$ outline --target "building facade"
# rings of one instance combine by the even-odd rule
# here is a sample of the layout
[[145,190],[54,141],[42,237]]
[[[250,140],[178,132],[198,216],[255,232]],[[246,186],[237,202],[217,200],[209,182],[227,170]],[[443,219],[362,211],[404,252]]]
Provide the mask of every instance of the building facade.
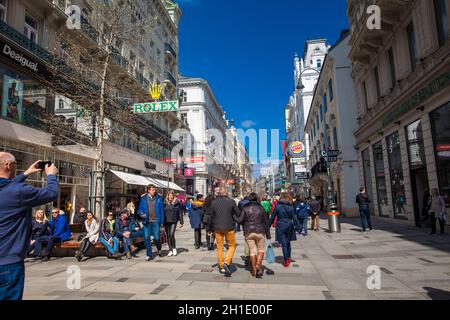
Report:
[[308,133],[305,128],[307,118],[311,105],[315,88],[323,63],[326,54],[329,47],[324,39],[318,39],[316,40],[308,40],[305,44],[303,57],[301,59],[295,53],[294,62],[294,90],[285,108],[286,126],[287,135],[286,144],[287,151],[286,156],[286,170],[288,181],[291,185],[291,190],[299,189],[304,190],[307,186],[305,178],[299,180],[299,171],[295,169],[306,164],[292,163],[291,158],[299,157],[291,152],[292,143],[302,142],[304,146],[304,152],[299,156],[308,161],[309,157],[309,140]]
[[356,111],[356,104],[354,87],[351,75],[351,62],[348,56],[350,49],[348,42],[350,38],[349,31],[345,30],[341,34],[340,38],[334,46],[330,47],[324,60],[322,69],[316,87],[306,125],[306,130],[309,134],[309,141],[310,151],[308,169],[310,173],[310,186],[312,194],[327,199],[328,181],[325,159],[321,153],[330,149],[340,152],[335,162],[330,162],[331,187],[333,198],[333,202],[337,204],[341,213],[347,216],[355,216],[360,215],[354,198],[359,191],[358,167],[357,154],[354,148],[355,144],[354,132],[357,127],[355,115]]
[[[195,169],[194,187],[195,193],[208,194],[214,192],[221,185],[228,185],[231,191],[235,183],[235,161],[237,152],[236,141],[234,135],[229,130],[229,124],[225,117],[225,113],[216,99],[211,88],[206,80],[198,78],[189,78],[181,77],[179,84],[182,95],[182,101],[180,109],[181,117],[186,120],[190,127],[193,138],[193,155],[192,160],[185,163],[190,167]],[[225,160],[227,156],[233,159]]]
[[357,101],[357,113],[358,127],[355,133],[359,164],[359,174],[360,184],[366,186],[369,195],[373,200],[373,211],[377,216],[406,221],[412,225],[420,219],[424,192],[428,188],[438,188],[445,199],[448,208],[450,201],[450,156],[450,49],[449,32],[450,0],[383,1],[369,1],[380,6],[381,10],[381,29],[369,30],[366,23],[369,17],[365,14],[368,1],[348,1],[347,14],[350,20],[352,35],[350,41],[353,72]]
[[[100,88],[99,78],[88,57],[82,53],[89,51],[100,57],[105,47],[101,41],[103,33],[94,27],[95,3],[91,1],[42,0],[34,1],[2,0],[0,4],[0,54],[1,87],[0,149],[11,152],[20,160],[18,169],[22,170],[35,160],[41,159],[52,160],[60,169],[61,192],[58,201],[53,204],[71,214],[82,206],[90,207],[93,201],[92,178],[98,153],[96,143],[99,133],[98,110],[86,107],[89,103],[96,106]],[[171,1],[131,1],[127,9],[133,10],[137,21],[152,16],[159,17],[154,42],[144,42],[135,47],[125,42],[116,42],[110,52],[111,61],[108,67],[109,74],[120,74],[124,84],[107,90],[108,97],[105,102],[105,128],[104,160],[106,168],[173,181],[175,169],[163,161],[175,143],[167,139],[173,129],[185,126],[177,114],[133,116],[123,121],[114,117],[115,113],[124,112],[130,104],[138,102],[143,97],[148,97],[149,83],[166,83],[165,98],[177,99],[177,79],[171,79],[168,74],[178,74],[178,25],[182,11]],[[107,170],[105,174],[106,193],[103,200],[106,205],[114,202],[123,208],[130,197],[141,195],[142,188],[128,184],[114,176]],[[81,11],[81,28],[69,29],[66,23],[69,17],[65,10],[69,4],[78,6]],[[32,183],[42,184],[41,178]],[[139,133],[132,129],[139,128]]]

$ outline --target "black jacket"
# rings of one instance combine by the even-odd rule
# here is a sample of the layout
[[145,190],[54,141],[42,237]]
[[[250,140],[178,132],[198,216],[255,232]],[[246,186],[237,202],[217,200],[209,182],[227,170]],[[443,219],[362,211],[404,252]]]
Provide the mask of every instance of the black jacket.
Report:
[[234,229],[236,225],[234,225],[236,218],[240,216],[240,211],[237,206],[235,201],[227,197],[222,196],[213,201],[211,205],[211,220],[210,224],[207,228],[207,230],[213,230],[217,232],[227,232]]
[[33,220],[32,223],[32,238],[30,239],[34,240],[38,238],[39,237],[46,235],[50,235],[49,229],[49,225],[48,221],[44,221],[43,223],[38,222],[37,220]]
[[243,225],[244,234],[247,235],[252,233],[263,234],[269,237],[270,233],[269,228],[269,220],[267,215],[264,209],[261,205],[256,202],[251,202],[241,210],[241,215],[235,220],[239,223]]
[[371,201],[366,193],[359,193],[356,197],[356,201],[359,205],[360,208],[368,208],[371,202]]
[[180,224],[184,224],[183,217],[181,213],[181,208],[180,204],[178,200],[176,200],[174,204],[165,204],[165,208],[164,211],[165,217],[164,222],[167,223],[176,223],[180,222]]
[[81,230],[82,232],[86,232],[85,226],[85,222],[86,218],[85,214],[84,214],[80,212],[76,212],[74,215],[73,222],[75,224],[80,224],[82,225]]

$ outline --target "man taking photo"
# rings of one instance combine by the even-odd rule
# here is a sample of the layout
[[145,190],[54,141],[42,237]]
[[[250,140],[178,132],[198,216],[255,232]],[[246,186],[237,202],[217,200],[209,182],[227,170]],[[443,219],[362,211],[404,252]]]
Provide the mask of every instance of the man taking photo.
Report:
[[46,165],[44,170],[47,175],[47,184],[46,188],[35,188],[25,183],[26,178],[30,175],[42,171],[37,167],[38,161],[31,165],[29,169],[22,174],[16,177],[16,159],[12,154],[4,152],[0,152],[0,265],[0,300],[21,300],[23,295],[25,273],[24,262],[31,238],[32,208],[40,206],[57,200],[59,186],[56,176],[58,172],[57,168],[53,165]]

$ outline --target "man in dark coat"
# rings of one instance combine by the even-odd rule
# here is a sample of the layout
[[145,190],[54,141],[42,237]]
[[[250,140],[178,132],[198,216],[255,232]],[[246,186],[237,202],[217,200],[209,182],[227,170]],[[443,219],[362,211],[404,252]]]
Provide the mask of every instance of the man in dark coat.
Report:
[[[208,230],[214,230],[217,244],[217,253],[220,272],[225,274],[226,278],[231,276],[230,266],[236,249],[235,228],[235,219],[240,215],[240,211],[237,206],[235,201],[228,197],[228,190],[223,187],[220,190],[220,196],[211,203],[211,221]],[[223,248],[225,238],[227,242],[228,246],[226,258],[223,255]]]
[[361,222],[362,228],[362,232],[366,232],[366,229],[365,220],[367,220],[368,225],[371,232],[373,230],[371,220],[370,213],[370,209],[369,209],[371,201],[368,196],[366,192],[366,188],[365,187],[361,187],[360,189],[360,193],[356,196],[356,202],[358,203],[359,207]]

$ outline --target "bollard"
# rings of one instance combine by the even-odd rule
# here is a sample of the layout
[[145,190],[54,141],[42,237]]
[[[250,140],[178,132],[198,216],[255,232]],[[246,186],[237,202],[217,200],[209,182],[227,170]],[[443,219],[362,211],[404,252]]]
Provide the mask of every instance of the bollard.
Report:
[[329,234],[330,233],[340,233],[341,231],[340,223],[339,219],[340,213],[341,212],[337,211],[337,207],[336,204],[332,204],[331,206],[330,204],[330,210],[328,213]]

